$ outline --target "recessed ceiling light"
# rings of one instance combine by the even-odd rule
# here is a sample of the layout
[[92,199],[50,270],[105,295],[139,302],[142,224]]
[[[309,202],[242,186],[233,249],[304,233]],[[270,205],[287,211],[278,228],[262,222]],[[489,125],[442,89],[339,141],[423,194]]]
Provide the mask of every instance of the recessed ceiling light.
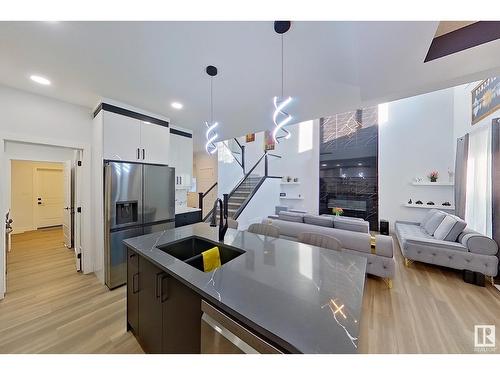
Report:
[[337,167],[340,167],[340,164],[336,164]]
[[176,109],[181,109],[183,108],[183,104],[178,102],[173,102],[172,101],[171,106]]
[[326,164],[321,164],[322,167],[326,167],[328,165]]
[[35,75],[31,75],[30,78],[33,81],[40,84],[45,85],[49,85],[52,83],[46,78],[41,76]]
[[362,166],[363,164],[362,163],[358,163],[358,166]]

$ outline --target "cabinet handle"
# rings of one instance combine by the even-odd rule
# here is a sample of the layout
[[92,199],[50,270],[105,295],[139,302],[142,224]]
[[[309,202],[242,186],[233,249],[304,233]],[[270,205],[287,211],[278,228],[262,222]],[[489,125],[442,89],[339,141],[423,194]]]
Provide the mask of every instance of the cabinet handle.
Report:
[[[165,302],[168,298],[168,276],[164,274],[161,278],[160,281],[160,301],[161,303]],[[166,292],[164,292],[163,284],[165,279],[167,282],[166,288]]]
[[142,158],[144,161],[145,157],[145,150],[143,147],[142,152]]
[[163,272],[156,274],[155,287],[155,296],[158,300],[159,299],[161,295],[160,294],[160,288],[159,284],[161,281],[161,277],[163,276]]
[[137,148],[137,159],[140,159],[140,148]]
[[139,286],[138,279],[139,273],[135,273],[133,276],[132,281],[132,293],[135,294],[139,292]]

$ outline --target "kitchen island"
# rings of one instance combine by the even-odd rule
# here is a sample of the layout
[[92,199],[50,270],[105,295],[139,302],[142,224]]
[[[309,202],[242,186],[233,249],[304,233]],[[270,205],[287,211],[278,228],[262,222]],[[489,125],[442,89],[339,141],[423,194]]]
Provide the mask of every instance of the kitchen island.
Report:
[[[280,352],[287,353],[356,353],[365,278],[366,258],[286,240],[257,235],[247,232],[228,229],[223,242],[218,242],[218,228],[210,227],[206,222],[124,240],[128,250],[128,275],[127,316],[128,326],[136,336],[146,352],[195,352],[199,351],[201,304],[216,309]],[[222,267],[206,273],[185,261],[197,252],[218,244],[221,250]],[[162,312],[151,316],[141,313],[141,309],[157,311],[156,303]],[[150,346],[150,340],[158,340],[156,345]]]

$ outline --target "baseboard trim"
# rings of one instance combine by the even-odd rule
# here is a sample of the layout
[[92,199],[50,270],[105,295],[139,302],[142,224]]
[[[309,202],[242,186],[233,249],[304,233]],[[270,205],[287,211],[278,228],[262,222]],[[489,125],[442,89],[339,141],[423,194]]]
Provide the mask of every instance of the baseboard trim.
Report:
[[12,234],[21,234],[26,232],[38,230],[37,229],[36,227],[22,227],[20,228],[14,228]]

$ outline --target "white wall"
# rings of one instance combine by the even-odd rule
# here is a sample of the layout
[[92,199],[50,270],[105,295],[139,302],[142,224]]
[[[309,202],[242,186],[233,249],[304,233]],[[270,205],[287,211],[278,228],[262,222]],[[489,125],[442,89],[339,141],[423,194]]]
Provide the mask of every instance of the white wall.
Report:
[[454,87],[453,89],[454,101],[454,133],[453,137],[454,141],[454,145],[456,148],[456,139],[466,134],[488,125],[491,125],[492,119],[500,116],[500,109],[494,112],[473,125],[471,124],[472,108],[472,90],[482,81],[478,81]]
[[[91,110],[86,108],[3,86],[0,86],[0,111],[2,115],[0,129],[0,176],[10,176],[10,156],[6,154],[5,143],[11,141],[59,146],[83,150],[83,177],[85,181],[91,181]],[[82,256],[84,273],[93,272],[93,257],[90,232],[91,214],[91,195],[90,184],[84,184],[82,191],[83,222],[82,227],[83,236],[82,240],[84,251]],[[5,177],[0,184],[1,205],[0,214],[4,215],[8,209],[10,201],[9,182]],[[2,298],[5,290],[5,260],[4,241],[0,241],[0,284],[0,298]],[[2,224],[0,231],[0,237],[4,238],[5,229]]]
[[282,185],[280,190],[290,196],[296,196],[300,194],[303,200],[280,200],[280,205],[286,205],[290,208],[299,209],[312,214],[318,214],[319,204],[319,120],[314,120],[292,125],[289,128],[292,134],[291,138],[280,143],[272,153],[282,156],[282,159],[269,158],[269,173],[272,175],[298,177],[300,185]]
[[[218,169],[217,181],[218,197],[222,198],[224,194],[230,193],[237,184],[244,176],[243,170],[240,165],[235,159],[227,147],[220,141],[217,145],[217,156],[218,164],[217,171]],[[247,173],[250,168],[250,164],[246,171]]]
[[[268,152],[282,157],[276,158],[268,155],[269,176],[288,176],[299,179],[300,185],[281,185],[278,193],[283,192],[290,196],[301,196],[303,200],[290,200],[280,199],[272,208],[273,214],[275,205],[287,206],[291,208],[303,210],[317,215],[319,204],[319,120],[313,120],[287,126],[292,135],[288,140],[284,140],[275,145],[275,149]],[[232,157],[223,157],[219,156],[219,194],[228,193],[241,178],[241,168]],[[237,139],[245,146],[246,173],[250,170],[264,153],[264,132],[255,133],[255,141],[247,143],[244,136]],[[264,159],[252,173],[260,176],[264,176]]]
[[260,223],[262,219],[270,215],[274,214],[274,208],[279,205],[280,179],[269,178],[265,180],[259,189],[238,218],[238,230],[246,230],[251,223]]
[[438,181],[449,181],[448,170],[454,170],[454,135],[453,118],[454,114],[453,99],[453,88],[451,88],[388,103],[388,117],[386,122],[379,124],[379,218],[389,220],[392,228],[395,220],[421,221],[428,209],[408,208],[403,206],[410,198],[414,201],[420,200],[425,203],[430,200],[437,204],[448,200],[453,205],[453,187],[423,186],[414,186],[410,184],[415,177],[421,177],[425,180],[428,173],[432,170],[437,170],[440,176]]

